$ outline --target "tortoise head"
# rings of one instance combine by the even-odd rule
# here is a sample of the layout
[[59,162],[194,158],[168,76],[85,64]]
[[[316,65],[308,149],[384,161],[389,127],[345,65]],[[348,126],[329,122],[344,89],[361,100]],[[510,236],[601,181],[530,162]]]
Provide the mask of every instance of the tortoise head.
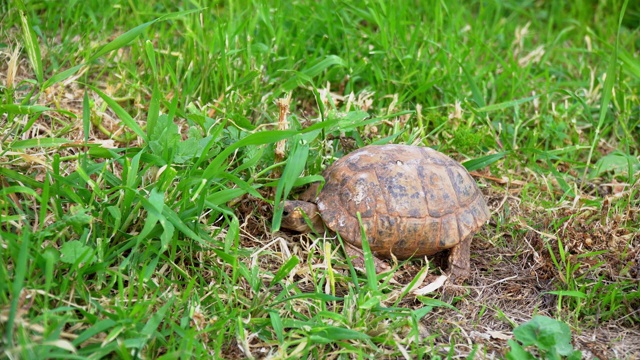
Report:
[[324,225],[317,208],[316,204],[310,202],[289,200],[291,201],[285,201],[282,220],[282,227],[288,229],[300,232],[308,232],[312,231],[305,218],[307,218],[312,225],[315,231],[320,233],[324,230]]

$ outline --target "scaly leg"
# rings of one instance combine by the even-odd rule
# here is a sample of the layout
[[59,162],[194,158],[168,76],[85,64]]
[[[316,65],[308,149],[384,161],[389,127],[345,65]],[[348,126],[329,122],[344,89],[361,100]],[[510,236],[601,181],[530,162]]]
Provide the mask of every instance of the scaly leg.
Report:
[[472,235],[471,233],[467,238],[463,240],[457,245],[451,248],[449,258],[449,269],[451,282],[461,284],[470,276],[470,251]]

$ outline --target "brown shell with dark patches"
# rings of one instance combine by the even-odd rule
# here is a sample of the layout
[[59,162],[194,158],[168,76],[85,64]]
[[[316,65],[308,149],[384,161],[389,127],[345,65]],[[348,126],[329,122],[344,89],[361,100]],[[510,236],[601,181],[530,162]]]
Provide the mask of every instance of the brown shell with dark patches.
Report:
[[317,199],[318,209],[327,227],[341,235],[343,239],[357,246],[361,246],[360,226],[356,215],[359,211],[372,252],[378,257],[389,258],[391,253],[399,259],[433,254],[452,247],[473,234],[486,222],[490,214],[485,201],[475,182],[463,166],[445,155],[430,148],[404,145],[372,145],[357,150],[338,160],[324,172],[325,185]]

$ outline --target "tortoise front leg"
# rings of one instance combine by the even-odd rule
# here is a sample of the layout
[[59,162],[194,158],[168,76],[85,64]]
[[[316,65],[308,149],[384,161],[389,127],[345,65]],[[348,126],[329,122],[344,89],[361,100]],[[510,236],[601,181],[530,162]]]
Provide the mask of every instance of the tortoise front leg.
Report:
[[[344,247],[346,255],[350,258],[352,263],[353,267],[361,270],[365,270],[365,265],[364,254],[362,249],[351,244],[347,242],[344,242],[345,247]],[[374,256],[373,257],[374,264],[375,266],[375,270],[377,274],[383,273],[391,270],[388,264]]]
[[449,258],[449,269],[451,282],[461,284],[470,276],[470,253],[471,241],[474,234],[470,234],[457,245],[451,248]]

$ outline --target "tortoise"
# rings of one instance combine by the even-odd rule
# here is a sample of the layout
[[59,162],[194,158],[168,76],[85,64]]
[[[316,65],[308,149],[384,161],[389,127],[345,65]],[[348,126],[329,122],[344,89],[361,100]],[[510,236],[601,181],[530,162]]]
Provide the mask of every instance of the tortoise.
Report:
[[488,220],[490,213],[483,196],[476,183],[463,166],[444,154],[430,148],[406,145],[389,144],[385,145],[370,145],[352,152],[336,161],[324,171],[325,185],[318,194],[316,183],[302,196],[309,201],[293,200],[285,201],[282,223],[282,227],[299,232],[311,231],[303,213],[317,232],[322,232],[324,225],[341,236],[349,244],[361,248],[361,233],[357,213],[360,213],[362,224],[372,252],[377,258],[386,259],[394,257],[400,260],[434,254],[450,248],[449,261],[450,277],[457,282],[466,280],[470,273],[470,246],[473,235]]

